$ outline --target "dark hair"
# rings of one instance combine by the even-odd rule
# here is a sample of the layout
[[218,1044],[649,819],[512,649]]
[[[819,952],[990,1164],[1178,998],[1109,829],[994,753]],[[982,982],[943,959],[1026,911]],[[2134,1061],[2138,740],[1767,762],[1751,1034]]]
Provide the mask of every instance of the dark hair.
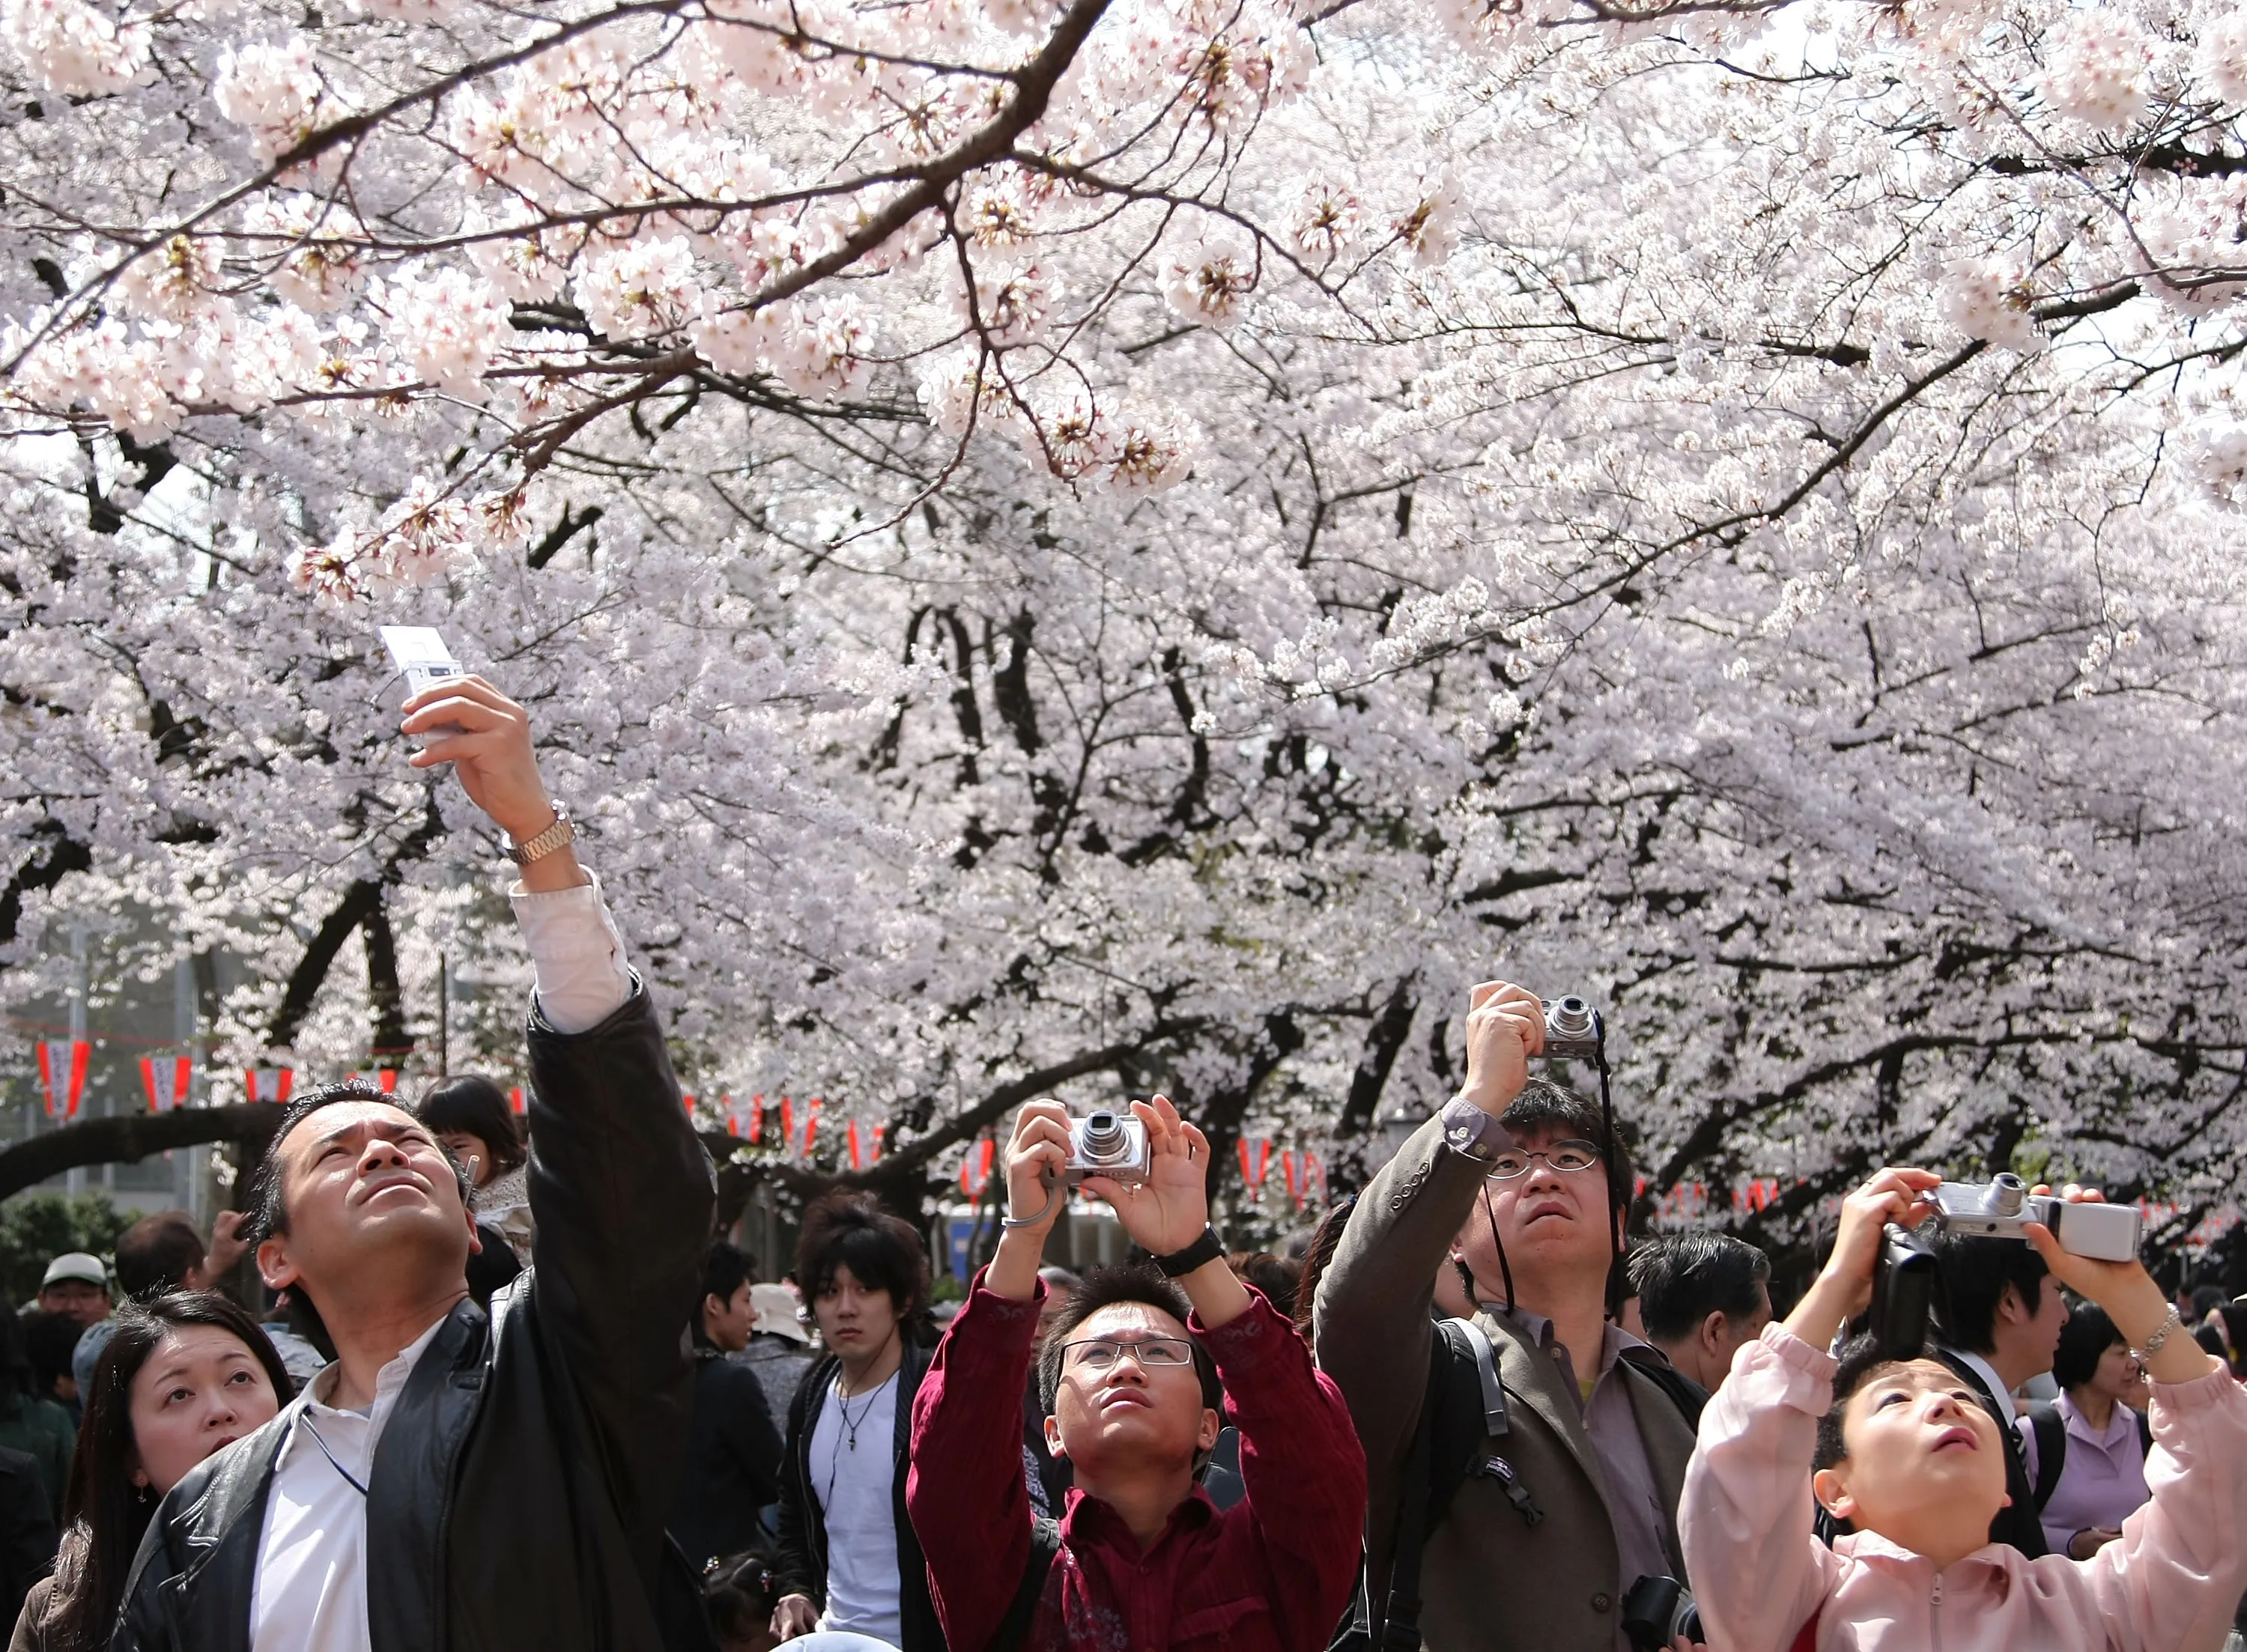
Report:
[[1317,1291],[1324,1273],[1331,1263],[1357,1200],[1357,1195],[1353,1192],[1331,1206],[1320,1219],[1310,1236],[1296,1289],[1296,1303],[1293,1319],[1297,1330],[1309,1341],[1314,1335]]
[[2209,1314],[2217,1308],[2225,1301],[2227,1294],[2219,1285],[2203,1284],[2193,1289],[2190,1298],[2190,1314],[2196,1321],[2204,1320]]
[[706,1610],[721,1648],[756,1640],[767,1626],[779,1599],[773,1575],[771,1556],[754,1550],[738,1556],[722,1558],[708,1575],[702,1592]]
[[35,1310],[22,1320],[25,1349],[39,1398],[54,1399],[56,1380],[72,1375],[72,1355],[85,1328],[72,1316],[44,1310]]
[[1993,1350],[1998,1311],[2006,1287],[2015,1288],[2031,1314],[2040,1309],[2043,1282],[2049,1270],[2039,1254],[2027,1244],[2011,1239],[1943,1233],[1935,1239],[1940,1287],[1936,1307],[1944,1338],[1951,1346],[1984,1355]]
[[2247,1302],[2233,1300],[2220,1304],[2217,1310],[2224,1323],[2234,1356],[2229,1362],[2234,1377],[2239,1377],[2247,1369]]
[[133,1224],[116,1240],[115,1274],[126,1297],[140,1300],[181,1287],[189,1272],[200,1266],[206,1253],[205,1245],[191,1218],[186,1212],[172,1211],[149,1216]]
[[[243,1237],[253,1245],[290,1231],[283,1187],[282,1150],[291,1132],[310,1116],[329,1106],[349,1102],[371,1102],[391,1106],[422,1124],[419,1116],[365,1081],[352,1080],[317,1088],[291,1102],[285,1109],[250,1181],[246,1205],[249,1216]],[[326,1353],[333,1342],[308,1292],[294,1287],[279,1292],[277,1298],[292,1328]],[[440,1142],[437,1146],[454,1174],[462,1207],[468,1209],[474,1191],[473,1180],[459,1160]]]
[[1769,1259],[1760,1249],[1731,1235],[1698,1232],[1649,1239],[1632,1248],[1625,1261],[1630,1291],[1640,1299],[1641,1318],[1649,1339],[1672,1342],[1691,1336],[1711,1313],[1722,1313],[1733,1321],[1745,1321],[1763,1304],[1762,1287],[1772,1273]]
[[2070,1317],[2059,1334],[2051,1376],[2063,1390],[2091,1382],[2106,1349],[2112,1346],[2127,1346],[2127,1341],[2104,1309],[2093,1303],[2071,1303]]
[[511,1171],[526,1163],[527,1152],[521,1130],[507,1096],[493,1080],[478,1075],[463,1075],[443,1081],[426,1093],[414,1113],[431,1132],[464,1132],[484,1141],[492,1156],[491,1170],[494,1176]]
[[51,1596],[39,1627],[46,1652],[96,1652],[108,1642],[133,1558],[159,1500],[130,1481],[137,1454],[130,1407],[132,1383],[151,1355],[174,1331],[207,1326],[233,1335],[258,1360],[283,1405],[292,1396],[293,1382],[270,1341],[242,1309],[216,1292],[171,1292],[147,1304],[124,1304],[91,1381],[64,1507],[65,1523]]
[[[1151,1265],[1137,1264],[1092,1269],[1069,1294],[1039,1345],[1037,1365],[1041,1403],[1047,1416],[1055,1412],[1064,1348],[1072,1332],[1095,1314],[1110,1307],[1135,1303],[1158,1308],[1185,1326],[1192,1308],[1182,1288]],[[1213,1361],[1197,1339],[1192,1342],[1193,1360],[1205,1407],[1221,1409],[1224,1391]]]
[[1627,1146],[1618,1140],[1610,1140],[1599,1102],[1545,1076],[1532,1075],[1499,1119],[1500,1125],[1517,1138],[1574,1138],[1590,1143],[1600,1153],[1612,1186],[1627,1204],[1633,1184],[1633,1168]]
[[1870,1382],[1896,1367],[1935,1357],[1931,1351],[1901,1356],[1885,1352],[1879,1340],[1869,1334],[1851,1338],[1840,1350],[1829,1409],[1818,1423],[1813,1464],[1813,1471],[1831,1467],[1848,1457],[1841,1428],[1849,1399]]
[[[748,1281],[748,1257],[721,1239],[703,1257],[703,1297],[716,1297],[721,1301],[733,1301],[733,1294]],[[694,1324],[701,1327],[701,1300],[694,1304]],[[858,1273],[855,1266],[850,1273]]]
[[[27,1350],[24,1324],[13,1305],[0,1300],[0,1399],[19,1395],[27,1400],[51,1396],[51,1389],[42,1394]],[[14,1409],[0,1403],[0,1414]]]
[[1240,1252],[1231,1253],[1226,1258],[1229,1269],[1239,1278],[1261,1293],[1282,1315],[1293,1319],[1302,1266],[1266,1252]]
[[871,1290],[887,1291],[901,1322],[916,1321],[927,1312],[931,1278],[925,1250],[914,1226],[885,1211],[871,1193],[836,1191],[813,1201],[805,1210],[795,1266],[807,1303],[830,1290],[838,1268],[847,1266],[856,1280]]

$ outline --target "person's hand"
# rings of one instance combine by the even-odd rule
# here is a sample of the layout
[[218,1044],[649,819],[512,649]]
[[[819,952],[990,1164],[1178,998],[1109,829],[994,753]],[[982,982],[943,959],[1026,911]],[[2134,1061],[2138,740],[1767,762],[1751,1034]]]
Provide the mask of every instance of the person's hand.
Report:
[[1786,1321],[1787,1328],[1800,1340],[1821,1349],[1828,1346],[1843,1322],[1865,1310],[1870,1302],[1875,1267],[1889,1222],[1909,1230],[1926,1219],[1935,1209],[1926,1196],[1940,1184],[1942,1178],[1931,1172],[1908,1167],[1885,1167],[1843,1200],[1834,1246],[1816,1280]]
[[230,1273],[251,1247],[241,1232],[249,1219],[249,1212],[231,1210],[221,1212],[214,1218],[212,1233],[201,1268],[206,1277],[213,1282]]
[[555,810],[537,767],[527,712],[479,676],[467,675],[442,679],[406,700],[401,731],[409,735],[434,735],[428,745],[411,756],[412,766],[422,769],[449,762],[472,802],[516,843],[535,836],[554,823]]
[[1062,1189],[1070,1147],[1070,1121],[1066,1107],[1055,1101],[1034,1101],[1024,1104],[1017,1114],[1006,1156],[1006,1180],[1009,1217],[1018,1219],[1035,1215],[1044,1206],[1044,1218],[1028,1228],[1015,1230],[1042,1242],[1068,1203]]
[[2121,1534],[2120,1527],[2080,1530],[2069,1540],[2066,1551],[2070,1558],[2080,1560],[2087,1560],[2107,1544],[2118,1539]]
[[1545,1021],[1541,1000],[1522,987],[1495,980],[1472,987],[1466,1027],[1467,1077],[1458,1094],[1494,1118],[1501,1116],[1527,1082],[1527,1061],[1543,1051]]
[[[2172,1313],[2173,1305],[2139,1261],[2115,1262],[2079,1256],[2064,1249],[2044,1224],[2029,1221],[2021,1230],[2059,1282],[2103,1308],[2131,1348],[2143,1348]],[[2192,1381],[2216,1368],[2216,1362],[2193,1341],[2188,1329],[2180,1325],[2146,1363],[2148,1376],[2167,1384]],[[2058,1195],[2068,1203],[2103,1202],[2103,1192],[2068,1183]],[[2051,1188],[2041,1184],[2031,1191],[2037,1195],[2049,1195]]]
[[818,1610],[811,1600],[800,1593],[783,1596],[776,1604],[770,1622],[770,1631],[778,1641],[786,1642],[810,1634],[816,1627]]
[[1151,1102],[1132,1102],[1131,1111],[1148,1131],[1151,1169],[1146,1180],[1133,1186],[1108,1178],[1086,1178],[1082,1191],[1110,1205],[1128,1236],[1152,1256],[1168,1255],[1192,1245],[1209,1225],[1206,1183],[1211,1154],[1207,1138],[1197,1126],[1182,1121],[1168,1098],[1158,1096]]

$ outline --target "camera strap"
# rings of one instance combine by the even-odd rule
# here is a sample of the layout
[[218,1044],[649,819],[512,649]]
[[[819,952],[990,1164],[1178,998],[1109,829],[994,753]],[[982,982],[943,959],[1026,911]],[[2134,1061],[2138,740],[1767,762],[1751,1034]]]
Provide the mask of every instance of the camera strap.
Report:
[[1631,1200],[1631,1191],[1623,1185],[1618,1163],[1620,1150],[1611,1094],[1611,1073],[1605,1045],[1603,1018],[1594,1011],[1593,1019],[1600,1087],[1602,1130],[1606,1138],[1602,1166],[1608,1193],[1607,1224],[1612,1257],[1606,1294],[1607,1318],[1619,1323],[1627,1288],[1621,1234]]

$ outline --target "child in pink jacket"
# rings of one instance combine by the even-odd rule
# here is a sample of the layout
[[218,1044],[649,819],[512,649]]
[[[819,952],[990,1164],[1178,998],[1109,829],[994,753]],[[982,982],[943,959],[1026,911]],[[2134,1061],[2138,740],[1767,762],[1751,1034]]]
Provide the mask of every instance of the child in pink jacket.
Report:
[[[2064,1253],[2039,1225],[2028,1233],[2057,1280],[2104,1307],[2148,1368],[2154,1448],[2146,1465],[2153,1496],[2090,1560],[2027,1557],[1986,1539],[1991,1520],[2006,1500],[2004,1443],[1994,1421],[1954,1372],[1933,1359],[1833,1358],[1825,1351],[1847,1320],[1865,1307],[1886,1222],[1914,1226],[1933,1212],[1925,1198],[1940,1178],[1923,1171],[1885,1169],[1846,1201],[1833,1255],[1794,1314],[1744,1349],[1704,1412],[1678,1516],[1684,1556],[1711,1652],[2216,1652],[2247,1582],[2247,1391],[2184,1333],[2164,1294],[2139,1264],[2100,1262]],[[1812,1533],[1813,1497],[1853,1531],[1828,1549]]]

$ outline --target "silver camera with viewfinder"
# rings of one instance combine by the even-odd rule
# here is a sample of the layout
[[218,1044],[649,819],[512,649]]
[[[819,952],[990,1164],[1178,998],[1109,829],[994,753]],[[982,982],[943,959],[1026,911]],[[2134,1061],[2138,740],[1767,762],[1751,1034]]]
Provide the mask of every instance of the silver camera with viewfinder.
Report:
[[2030,1194],[2021,1177],[2002,1172],[1987,1184],[1942,1183],[1934,1194],[1937,1225],[1945,1232],[1964,1235],[2025,1239],[2024,1225],[2035,1221],[2047,1226],[2062,1248],[2075,1255],[2123,1263],[2137,1259],[2141,1239],[2140,1213],[2134,1206],[2093,1203],[2071,1203],[2057,1197]]
[[1542,1002],[1545,1017],[1544,1059],[1599,1059],[1602,1052],[1602,1030],[1599,1018],[1585,998],[1573,994]]
[[1103,1177],[1124,1184],[1144,1183],[1151,1171],[1151,1146],[1145,1124],[1128,1114],[1103,1109],[1070,1122],[1070,1150],[1067,1168],[1067,1180],[1073,1187],[1090,1177]]

